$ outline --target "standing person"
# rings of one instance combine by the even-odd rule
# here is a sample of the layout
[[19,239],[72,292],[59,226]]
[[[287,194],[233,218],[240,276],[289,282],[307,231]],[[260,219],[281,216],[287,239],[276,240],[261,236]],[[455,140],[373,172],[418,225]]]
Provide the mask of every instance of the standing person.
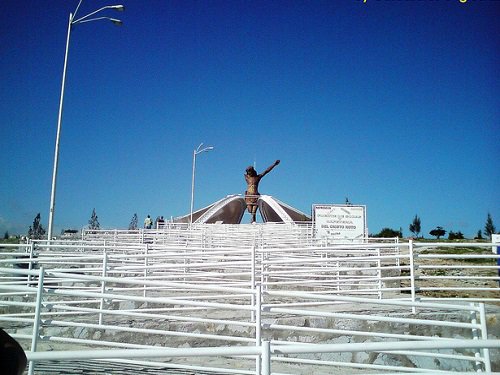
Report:
[[163,228],[163,227],[165,223],[164,217],[162,216],[158,219],[157,224],[157,229]]
[[150,216],[151,215],[147,215],[147,216],[144,221],[144,228],[149,229],[151,229],[152,225],[152,220]]
[[244,176],[247,184],[247,189],[245,192],[245,201],[247,205],[248,212],[252,215],[251,221],[253,224],[256,220],[256,216],[258,196],[261,194],[258,191],[258,186],[261,179],[267,174],[276,166],[280,163],[280,160],[277,160],[261,174],[257,174],[257,173],[253,166],[248,167]]
[[500,246],[497,246],[496,249],[496,253],[498,256],[497,260],[498,272],[498,276],[499,278],[498,283],[500,288]]

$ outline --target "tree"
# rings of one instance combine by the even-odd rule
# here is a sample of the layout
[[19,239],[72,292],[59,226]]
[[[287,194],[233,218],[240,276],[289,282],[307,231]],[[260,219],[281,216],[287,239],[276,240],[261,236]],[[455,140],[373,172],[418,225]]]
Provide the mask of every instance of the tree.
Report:
[[385,238],[402,237],[402,230],[400,229],[399,231],[389,228],[384,228],[377,234],[373,235],[373,237]]
[[456,232],[450,231],[448,237],[449,240],[455,240],[464,239],[464,235],[461,232],[461,231]]
[[128,229],[131,230],[137,230],[138,226],[138,218],[137,213],[134,213],[134,214],[129,225]]
[[40,223],[41,217],[40,213],[39,212],[35,218],[34,217],[33,225],[29,227],[28,233],[28,237],[32,239],[42,239],[46,232],[45,230]]
[[493,220],[490,213],[488,213],[486,223],[485,222],[484,234],[490,238],[491,240],[491,235],[495,233],[496,229],[493,223]]
[[5,240],[9,239],[9,234],[7,230],[4,235],[4,238]]
[[440,237],[445,235],[446,234],[446,230],[445,230],[441,227],[439,226],[429,232],[430,235],[435,236],[436,236],[439,241]]
[[475,238],[474,236],[474,239],[481,240],[483,239],[481,228],[480,231],[479,229]]
[[94,208],[90,219],[88,223],[89,223],[89,229],[96,230],[100,229],[100,225],[98,221],[98,217],[96,214],[95,208]]
[[421,222],[420,218],[416,215],[415,216],[412,223],[410,224],[409,229],[412,233],[414,233],[417,238],[418,238],[419,234],[421,231]]

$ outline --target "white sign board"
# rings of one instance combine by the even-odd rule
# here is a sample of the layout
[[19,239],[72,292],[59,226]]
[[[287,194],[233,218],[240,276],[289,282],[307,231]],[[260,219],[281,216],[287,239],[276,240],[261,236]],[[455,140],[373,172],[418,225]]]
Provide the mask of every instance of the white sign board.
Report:
[[366,206],[360,205],[343,205],[326,204],[322,205],[313,205],[313,216],[315,235],[317,239],[323,238],[334,239],[346,239],[350,240],[359,239],[363,239],[367,236],[366,231]]

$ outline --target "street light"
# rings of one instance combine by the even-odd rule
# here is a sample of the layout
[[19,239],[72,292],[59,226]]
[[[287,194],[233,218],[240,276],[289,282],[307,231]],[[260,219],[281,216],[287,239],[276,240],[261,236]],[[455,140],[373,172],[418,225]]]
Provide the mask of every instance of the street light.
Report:
[[193,212],[194,196],[195,176],[196,155],[201,153],[203,152],[207,152],[214,149],[214,147],[210,146],[206,147],[202,149],[203,143],[201,143],[193,152],[193,157],[192,178],[192,187],[191,196],[190,217],[190,224],[192,224],[193,220]]
[[70,13],[69,17],[64,62],[60,97],[57,128],[55,147],[51,193],[50,204],[48,230],[48,240],[52,240],[53,228],[53,224],[55,204],[56,186],[59,152],[59,144],[62,118],[65,83],[69,48],[70,37],[72,26],[88,22],[102,20],[108,20],[117,25],[123,24],[120,20],[108,17],[98,17],[92,18],[92,16],[104,10],[111,9],[119,11],[124,11],[124,5],[119,5],[105,6],[82,17],[76,19],[76,15],[83,0],[80,0],[74,13]]

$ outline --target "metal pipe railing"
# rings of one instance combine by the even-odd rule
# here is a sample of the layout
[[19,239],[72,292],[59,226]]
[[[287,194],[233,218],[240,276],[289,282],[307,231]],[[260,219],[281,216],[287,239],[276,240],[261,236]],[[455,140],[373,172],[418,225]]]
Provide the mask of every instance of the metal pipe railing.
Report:
[[[154,241],[150,244],[119,244],[120,234],[114,231],[112,240],[57,243],[34,242],[17,246],[29,251],[29,257],[17,258],[28,254],[21,251],[3,251],[0,255],[0,298],[0,305],[9,311],[25,311],[0,314],[0,321],[33,325],[32,351],[36,350],[41,335],[38,331],[53,326],[113,330],[139,334],[168,335],[193,339],[239,341],[265,344],[268,330],[282,331],[292,330],[294,326],[282,323],[262,324],[263,319],[286,315],[369,321],[465,330],[475,332],[476,341],[484,342],[487,338],[485,305],[466,306],[456,303],[448,304],[420,301],[422,291],[470,290],[488,292],[498,291],[497,285],[463,287],[455,282],[462,280],[495,283],[500,279],[492,275],[467,275],[467,271],[493,272],[498,270],[498,266],[472,263],[467,264],[457,263],[472,260],[485,262],[499,258],[485,253],[457,254],[421,253],[438,251],[439,244],[416,243],[340,244],[325,247],[297,245],[274,246],[276,239],[267,246],[262,240],[264,235],[261,228],[258,232],[247,231],[253,238],[249,247],[228,238],[220,248],[211,233],[204,232],[202,242],[192,246],[159,243],[167,236],[164,231],[159,238],[150,233],[142,233]],[[170,333],[160,330],[115,326],[103,320],[106,315],[111,320],[164,319],[182,324],[237,325],[247,334],[254,331],[254,336],[239,337],[201,332],[192,334],[185,332]],[[414,312],[449,308],[455,313],[470,312],[471,322],[448,321],[375,315],[382,307]],[[403,339],[405,335],[399,333],[295,327],[297,332],[331,335],[345,335]],[[370,315],[320,310],[355,303],[376,306]],[[218,310],[249,315],[244,320],[206,319],[199,314]],[[483,347],[473,359],[485,371],[491,368],[488,348]],[[461,269],[465,274],[455,276],[424,273],[441,269]],[[490,242],[471,245],[478,251],[489,251]],[[432,286],[424,284],[433,281],[450,281],[454,285]],[[95,345],[101,340],[71,339],[84,344]],[[127,302],[136,306],[126,309],[116,309],[116,304]],[[413,334],[405,338],[428,340],[429,336]],[[256,368],[263,371],[266,366],[262,359],[257,359]],[[38,299],[33,302],[15,301],[21,297]],[[51,340],[70,340],[66,337],[51,337]],[[498,302],[500,298],[489,297],[484,299]],[[445,244],[447,249],[458,246],[454,244]],[[112,342],[103,341],[103,345],[113,346]],[[26,268],[6,268],[21,265]],[[67,321],[76,318],[84,319],[80,321]],[[448,340],[445,336],[436,341]],[[280,345],[283,340],[273,340]],[[438,260],[444,264],[432,264]],[[271,361],[279,360],[271,355]],[[362,298],[351,296],[361,294]]]
[[339,353],[372,351],[376,352],[406,350],[455,349],[496,348],[500,347],[500,340],[480,340],[466,342],[455,340],[444,340],[432,342],[425,341],[415,342],[381,342],[337,344],[328,344],[273,346],[265,341],[261,347],[210,347],[182,349],[165,348],[147,349],[128,349],[73,351],[29,352],[25,353],[29,361],[79,360],[102,359],[115,359],[175,357],[185,357],[189,358],[198,357],[233,356],[257,355],[263,358],[262,375],[271,375],[271,358],[270,354],[281,355],[312,353]]

